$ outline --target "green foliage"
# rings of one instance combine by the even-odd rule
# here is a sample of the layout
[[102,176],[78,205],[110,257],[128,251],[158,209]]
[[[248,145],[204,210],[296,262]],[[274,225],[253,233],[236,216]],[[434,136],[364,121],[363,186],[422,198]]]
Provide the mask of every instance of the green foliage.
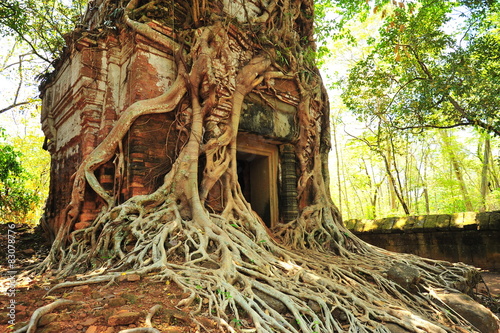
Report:
[[489,209],[494,210],[500,210],[500,189],[494,189],[487,198],[486,201],[486,205]]
[[[10,130],[8,135],[3,132],[0,138],[0,152],[2,160],[0,192],[0,221],[36,224],[42,214],[43,206],[48,190],[49,159],[48,153],[42,150],[43,136],[34,133],[33,128],[27,125],[30,119],[39,116],[38,99],[34,97],[38,94],[35,78],[38,74],[51,69],[48,65],[64,45],[63,35],[73,28],[86,0],[69,1],[55,0],[6,0],[0,2],[0,36],[5,49],[1,54],[0,72],[4,93],[4,102],[0,109],[1,115],[16,114],[13,118],[24,117],[15,124],[24,124],[23,133],[14,134],[15,130]],[[2,124],[8,123],[9,119],[2,118]]]
[[27,25],[28,17],[24,14],[26,7],[24,3],[20,1],[14,0],[4,0],[0,5],[0,32],[4,35],[12,33],[12,31],[23,31]]
[[40,195],[34,188],[29,188],[28,183],[31,176],[23,166],[20,161],[22,154],[11,145],[5,142],[5,138],[4,130],[0,128],[0,221],[5,223],[12,222],[18,223],[29,222],[30,212],[36,210],[36,206],[40,203]]
[[500,40],[498,36],[500,8],[498,4],[490,5],[486,2],[421,0],[415,3],[406,4],[398,2],[388,4],[383,7],[383,22],[370,52],[352,68],[345,83],[342,96],[347,107],[356,114],[365,119],[375,116],[396,129],[419,129],[427,127],[451,127],[463,125],[472,125],[482,127],[500,136],[500,121],[498,105],[500,104],[500,82],[499,78],[500,60]]
[[[480,211],[482,207],[480,189],[482,163],[480,159],[485,145],[480,145],[482,139],[480,133],[467,129],[455,129],[451,132],[449,145],[444,145],[439,138],[438,130],[429,130],[419,134],[408,133],[404,136],[393,138],[393,152],[392,165],[397,167],[401,184],[400,189],[412,215],[447,213],[453,213],[467,211],[462,189],[456,176],[453,164],[450,160],[450,149],[455,156],[464,179],[473,210]],[[387,176],[387,170],[380,155],[380,148],[387,147],[373,132],[367,130],[355,136],[339,136],[338,143],[342,153],[340,163],[330,162],[333,201],[340,205],[344,218],[375,218],[406,215],[398,201],[393,208],[391,200],[391,187]],[[500,206],[500,185],[498,181],[500,174],[499,165],[494,161],[489,162],[489,188],[486,199],[485,210],[498,210]],[[493,138],[492,143],[492,153],[497,156],[500,152],[500,138]],[[392,173],[396,178],[396,170],[393,166]],[[476,151],[477,146],[481,154]]]
[[3,0],[0,4],[0,36],[14,36],[20,41],[30,46],[32,52],[45,61],[50,63],[53,56],[61,50],[64,45],[63,35],[73,29],[81,14],[88,0],[75,0],[68,2],[63,2],[59,0]]
[[[490,1],[437,1],[420,0],[413,2],[393,1],[367,2],[319,1],[330,5],[320,8],[319,14],[336,21],[336,29],[328,30],[330,41],[320,40],[320,44],[329,48],[324,68],[327,77],[336,80],[330,93],[336,159],[331,162],[334,200],[342,211],[345,218],[368,218],[399,215],[405,214],[391,188],[396,187],[412,214],[451,213],[467,210],[465,196],[474,209],[498,209],[499,164],[489,162],[487,181],[489,187],[485,198],[480,192],[481,184],[485,178],[481,171],[484,144],[480,154],[465,148],[482,142],[478,134],[470,129],[457,131],[459,140],[455,138],[452,146],[464,182],[458,182],[456,172],[447,150],[440,142],[438,132],[430,128],[452,127],[467,125],[484,128],[491,133],[499,134],[500,124],[499,110],[500,18],[499,3]],[[492,146],[493,160],[498,161],[498,139]],[[364,130],[355,129],[357,120]],[[394,181],[389,180],[388,174],[392,174]]]
[[353,42],[355,40],[349,32],[348,23],[352,20],[362,21],[366,19],[369,12],[386,4],[390,0],[377,0],[373,1],[359,0],[315,0],[315,14],[316,34],[321,44],[322,43],[333,38],[338,39],[343,38]]

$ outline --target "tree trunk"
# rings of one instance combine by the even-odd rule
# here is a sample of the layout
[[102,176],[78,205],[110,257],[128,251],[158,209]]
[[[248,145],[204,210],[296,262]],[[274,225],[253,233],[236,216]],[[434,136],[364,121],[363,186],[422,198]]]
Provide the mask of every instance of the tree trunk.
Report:
[[[417,175],[418,179],[417,184],[419,188],[422,187],[422,195],[424,199],[425,212],[426,216],[430,214],[430,203],[428,189],[428,185],[426,179],[427,162],[428,158],[428,154],[424,152],[424,147],[422,147],[422,155],[420,164],[415,154],[410,154],[415,162],[415,171]],[[415,214],[419,215],[419,204],[420,196],[416,194],[415,197],[415,207],[416,211]]]
[[[116,45],[132,40],[149,42],[140,50],[170,55],[175,61],[175,80],[156,97],[132,99],[130,106],[123,108],[96,148],[88,151],[74,174],[71,198],[49,255],[38,270],[55,269],[60,277],[78,273],[94,272],[87,279],[111,280],[126,271],[141,274],[155,274],[155,278],[175,282],[188,296],[177,305],[188,308],[201,299],[192,310],[214,318],[222,332],[236,332],[229,324],[232,318],[245,318],[245,330],[259,332],[365,332],[386,331],[385,325],[392,323],[412,332],[444,332],[446,327],[461,327],[469,329],[469,325],[423,292],[439,286],[470,291],[477,271],[465,265],[443,263],[404,254],[398,255],[367,245],[343,227],[340,215],[330,199],[326,182],[325,158],[330,146],[328,100],[314,61],[313,2],[309,0],[259,1],[158,1],[132,0],[122,9],[117,1],[103,0],[95,3],[100,10],[89,10],[85,24],[91,29],[82,34],[74,32],[65,58],[76,62],[82,49],[94,47],[103,40]],[[240,120],[249,110],[250,98],[273,110],[286,98],[294,100],[294,117],[299,133],[289,143],[295,146],[298,214],[293,221],[280,223],[270,231],[248,201],[238,180],[237,142]],[[134,123],[144,115],[172,113],[180,139],[172,163],[156,190],[121,201],[113,186],[107,187],[97,175],[113,161],[120,165],[128,161],[123,143]],[[385,274],[392,266],[404,264],[414,266],[420,277],[414,289],[406,290],[387,278]],[[90,195],[101,203],[99,214],[87,227],[75,230]],[[124,178],[124,168],[116,167],[115,178]],[[211,204],[213,198],[219,198],[217,207]],[[278,311],[275,302],[284,305]],[[144,68],[137,75],[149,72]]]
[[[422,185],[424,188],[423,192],[425,201],[425,205],[426,213],[428,216],[430,213],[430,204],[428,187],[427,180],[427,168],[428,156],[430,156],[426,153],[424,154],[423,155],[423,166],[419,167],[417,171]],[[421,168],[423,167],[424,171],[424,173],[422,176]]]
[[[401,184],[399,172],[394,156],[394,148],[392,144],[391,137],[387,141],[386,152],[380,152],[381,157],[383,158],[390,186],[391,200],[391,209],[397,208],[396,204],[393,201],[395,196],[401,205],[406,215],[410,215],[410,211],[404,197],[403,188]],[[396,175],[394,178],[393,168]]]
[[391,211],[396,211],[398,207],[397,208],[397,203],[398,197],[396,184],[394,178],[392,174],[392,167],[393,163],[392,159],[393,157],[389,149],[390,149],[388,144],[386,151],[386,153],[385,157],[383,157],[387,175],[388,176],[389,190],[389,199]]
[[467,189],[463,176],[460,164],[454,152],[452,145],[450,136],[446,130],[439,131],[439,132],[442,139],[443,145],[448,155],[456,178],[461,191],[461,194],[467,211],[473,211],[473,207]]
[[489,134],[485,132],[482,136],[484,140],[483,155],[481,160],[482,164],[481,173],[481,181],[480,188],[481,202],[480,211],[486,211],[486,202],[487,196],[489,192],[489,174],[490,154],[491,150],[490,143],[490,138]]
[[337,121],[335,120],[332,125],[333,133],[332,137],[334,142],[334,149],[336,160],[336,167],[337,185],[338,197],[338,201],[337,203],[340,214],[342,214],[343,210],[342,201],[342,196],[341,175],[341,159],[339,149],[340,151],[340,149],[337,136]]
[[373,219],[377,219],[377,208],[379,192],[380,188],[384,181],[385,177],[380,182],[376,182],[376,181],[372,171],[371,175],[368,167],[367,162],[362,156],[364,166],[364,170],[366,175],[369,180],[369,192],[368,196],[370,200],[370,205],[369,209],[371,210],[370,215],[366,218]]

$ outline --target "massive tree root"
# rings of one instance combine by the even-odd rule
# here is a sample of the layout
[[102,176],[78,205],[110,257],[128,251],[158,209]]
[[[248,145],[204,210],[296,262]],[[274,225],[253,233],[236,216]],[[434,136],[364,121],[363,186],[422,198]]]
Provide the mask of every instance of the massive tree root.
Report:
[[[390,332],[388,324],[398,325],[410,332],[437,332],[474,331],[473,327],[432,296],[432,290],[447,288],[470,293],[478,273],[468,266],[424,259],[409,255],[395,254],[371,246],[358,239],[342,226],[338,212],[329,199],[324,179],[321,147],[324,143],[328,105],[317,72],[309,69],[301,51],[312,43],[307,39],[301,44],[294,25],[301,21],[310,37],[311,27],[307,13],[313,3],[305,1],[272,2],[270,6],[250,22],[268,30],[261,39],[274,38],[271,43],[258,44],[230,22],[208,22],[191,32],[197,41],[185,51],[178,47],[178,78],[166,93],[156,98],[137,102],[126,109],[109,135],[83,162],[75,175],[72,198],[66,212],[68,224],[60,230],[50,254],[39,270],[56,269],[60,277],[82,273],[86,282],[110,281],[125,271],[140,274],[155,273],[155,279],[173,281],[189,294],[178,306],[191,306],[196,314],[211,316],[219,323],[220,331],[291,332]],[[244,197],[237,179],[236,142],[239,120],[245,96],[253,90],[273,94],[273,78],[294,80],[301,90],[298,112],[301,134],[295,146],[299,169],[299,202],[304,203],[296,220],[269,231]],[[141,115],[178,110],[179,105],[188,105],[184,125],[190,134],[159,189],[148,195],[135,196],[121,204],[116,204],[113,193],[105,192],[93,172],[117,154],[120,143],[135,119]],[[104,209],[89,228],[71,231],[78,217],[87,185],[104,200]],[[131,1],[125,12],[125,23],[135,31],[163,45],[172,45],[172,41],[131,18],[139,1]],[[420,279],[410,286],[400,285],[386,277],[391,267],[404,264],[418,271]],[[217,212],[207,210],[206,199],[216,184],[222,184],[224,210]],[[286,66],[279,63],[277,55],[287,49]],[[208,9],[204,3],[195,5],[198,15]],[[283,45],[293,42],[300,46],[298,50]],[[201,156],[205,162],[201,174],[198,169]]]
[[46,314],[49,313],[57,308],[66,306],[78,303],[75,301],[62,299],[58,299],[52,303],[39,308],[33,313],[28,324],[24,327],[15,331],[14,333],[24,333],[22,332],[31,333],[36,333],[37,325],[41,317]]

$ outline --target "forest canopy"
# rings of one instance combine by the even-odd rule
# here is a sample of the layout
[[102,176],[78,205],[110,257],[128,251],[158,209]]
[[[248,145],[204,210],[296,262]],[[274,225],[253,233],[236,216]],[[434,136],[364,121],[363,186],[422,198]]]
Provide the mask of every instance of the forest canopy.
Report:
[[385,5],[371,7],[371,15],[379,16],[380,22],[378,34],[369,40],[366,54],[353,66],[342,86],[342,97],[347,107],[361,117],[375,119],[395,129],[420,130],[424,128],[450,128],[460,126],[473,126],[482,128],[494,135],[500,135],[499,99],[500,95],[500,82],[498,73],[500,68],[500,40],[499,36],[500,6],[497,1],[424,1],[414,2],[392,2]]
[[416,214],[426,214],[493,209],[499,208],[498,155],[499,83],[498,76],[500,47],[498,35],[499,29],[499,4],[495,1],[398,1],[340,2],[320,1],[315,3],[319,20],[317,27],[324,72],[330,83],[330,99],[332,103],[332,131],[335,144],[331,162],[334,200],[346,218],[370,218]]

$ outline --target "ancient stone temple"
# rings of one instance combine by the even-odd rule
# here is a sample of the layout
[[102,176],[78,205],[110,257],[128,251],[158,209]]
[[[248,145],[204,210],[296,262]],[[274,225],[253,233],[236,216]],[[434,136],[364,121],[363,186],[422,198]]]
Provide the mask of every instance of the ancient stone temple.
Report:
[[[106,137],[125,108],[135,102],[158,96],[173,83],[176,63],[173,47],[158,44],[126,28],[100,28],[96,22],[102,22],[98,15],[106,12],[105,8],[99,8],[101,1],[94,1],[83,21],[85,25],[68,36],[68,46],[56,65],[56,70],[48,76],[41,86],[41,95],[43,100],[42,125],[46,138],[46,148],[51,154],[51,173],[50,196],[46,204],[45,225],[52,235],[66,221],[65,208],[70,200],[73,183],[72,177],[81,161]],[[279,221],[290,221],[298,216],[295,155],[292,143],[296,140],[299,132],[297,123],[298,89],[290,80],[274,79],[274,95],[251,93],[246,97],[244,110],[239,126],[238,149],[238,180],[246,198],[267,226],[271,227]],[[136,195],[151,193],[159,186],[185,140],[188,129],[182,127],[183,109],[174,112],[142,116],[135,121],[116,153],[116,158],[98,169],[95,173],[102,186],[111,193],[118,193],[114,199],[118,204]],[[103,201],[89,187],[74,229],[87,227],[103,207]],[[175,31],[153,20],[147,23],[156,33],[174,37]],[[212,195],[207,202],[207,208],[217,212],[219,197]],[[118,170],[123,177],[116,177]]]

